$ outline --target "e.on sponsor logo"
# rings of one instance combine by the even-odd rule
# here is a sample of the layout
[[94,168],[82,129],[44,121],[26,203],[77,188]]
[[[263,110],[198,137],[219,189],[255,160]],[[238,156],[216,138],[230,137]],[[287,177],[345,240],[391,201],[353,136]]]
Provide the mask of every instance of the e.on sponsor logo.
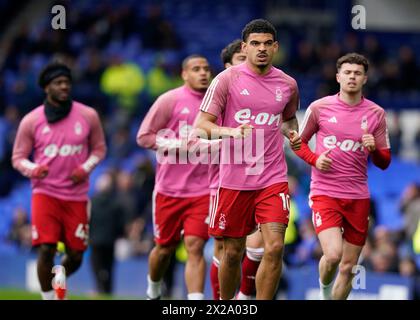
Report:
[[72,145],[66,144],[60,147],[55,144],[50,144],[44,148],[44,155],[50,158],[56,157],[57,155],[60,156],[64,157],[82,153],[83,145]]
[[274,123],[277,127],[279,125],[281,114],[276,114],[278,115],[271,114],[264,112],[258,113],[257,115],[253,115],[251,114],[251,110],[250,108],[246,108],[241,110],[240,110],[236,113],[234,117],[237,122],[241,124],[248,123],[249,123],[252,119],[255,124],[259,125],[263,125],[267,124],[270,125]]

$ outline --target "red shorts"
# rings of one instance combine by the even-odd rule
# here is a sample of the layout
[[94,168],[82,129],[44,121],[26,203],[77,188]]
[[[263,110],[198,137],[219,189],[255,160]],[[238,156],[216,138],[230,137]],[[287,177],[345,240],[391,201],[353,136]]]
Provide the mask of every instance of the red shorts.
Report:
[[208,217],[209,199],[209,195],[185,198],[180,198],[168,196],[156,192],[154,202],[153,222],[154,228],[154,234],[155,242],[161,245],[169,245],[178,243],[181,238],[182,229],[184,236],[197,236],[207,241],[209,237],[207,230],[206,218]]
[[289,217],[290,199],[288,192],[288,182],[277,183],[260,190],[244,191],[246,190],[233,190],[224,188],[220,188],[215,201],[209,224],[209,235],[216,237],[224,237],[239,238],[244,237],[253,232],[257,224],[263,224],[273,222],[288,224]]
[[88,207],[89,201],[71,201],[58,199],[44,194],[32,194],[32,242],[33,246],[37,246],[41,244],[55,244],[59,241],[64,242],[66,246],[73,250],[82,251],[86,250],[88,242],[89,218]]
[[[206,221],[209,226],[210,219],[214,213],[214,211],[218,208],[216,207],[217,193],[217,189],[215,190],[211,189],[210,195],[210,199],[208,216]],[[219,239],[222,237],[215,237]],[[210,227],[208,231],[209,233],[210,231]]]
[[370,199],[342,199],[329,197],[329,196],[318,195],[311,197],[310,205],[312,209],[312,220],[317,234],[326,229],[334,227],[338,227],[343,229],[343,236],[346,241],[354,245],[363,246],[366,240],[368,231],[370,207]]

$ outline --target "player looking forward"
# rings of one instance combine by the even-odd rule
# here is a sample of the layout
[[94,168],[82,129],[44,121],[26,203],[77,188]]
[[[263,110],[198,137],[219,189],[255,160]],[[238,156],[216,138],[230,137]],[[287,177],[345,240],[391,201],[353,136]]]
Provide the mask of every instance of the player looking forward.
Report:
[[[246,253],[242,261],[242,272],[241,283],[237,298],[238,300],[250,299],[255,290],[255,276],[263,254],[263,244],[261,234],[258,230],[247,237],[246,244]],[[224,66],[226,68],[243,63],[247,57],[242,51],[242,41],[238,38],[226,46],[221,53],[221,59]],[[217,300],[220,298],[220,290],[218,276],[218,272],[220,261],[223,255],[223,238],[214,238],[214,253],[210,273],[210,277],[214,299]],[[210,214],[215,209],[217,189],[219,184],[219,164],[211,164],[209,169],[210,189]]]
[[[367,237],[370,207],[369,192],[367,182],[367,164],[369,155],[374,164],[384,170],[389,166],[391,159],[390,147],[386,123],[386,113],[380,106],[362,96],[363,85],[367,82],[368,61],[365,57],[356,53],[349,53],[338,59],[336,79],[340,86],[339,94],[325,97],[314,102],[308,108],[301,128],[302,148],[296,153],[313,167],[311,180],[310,203],[313,213],[313,223],[322,247],[323,253],[319,266],[321,299],[346,299],[351,291],[351,285],[354,274],[353,268],[356,264]],[[316,148],[314,153],[305,145],[316,133]],[[339,273],[335,279],[337,268]]]
[[[210,234],[215,237],[224,237],[224,254],[219,267],[220,295],[222,299],[233,299],[238,286],[241,272],[241,263],[245,248],[246,236],[255,230],[256,224],[259,223],[264,240],[264,254],[256,276],[256,287],[257,299],[272,299],[276,291],[281,272],[285,231],[287,227],[289,211],[289,200],[287,178],[287,168],[283,148],[284,136],[289,137],[293,149],[300,149],[300,139],[297,134],[298,126],[295,115],[299,102],[298,88],[295,80],[280,70],[272,66],[273,55],[278,49],[275,29],[267,20],[257,19],[248,23],[242,31],[243,50],[247,57],[244,63],[229,68],[219,74],[212,82],[200,107],[201,111],[195,123],[196,127],[205,131],[208,137],[214,139],[223,138],[220,169],[220,185],[216,198],[216,205],[209,223]],[[239,142],[244,143],[239,149],[234,146]],[[221,126],[215,123],[221,118]]]
[[[45,67],[39,78],[39,84],[47,95],[44,103],[26,115],[20,123],[14,145],[12,159],[13,166],[25,176],[31,179],[32,187],[32,242],[38,249],[37,272],[44,300],[65,299],[65,277],[74,273],[81,266],[83,254],[87,247],[88,237],[88,201],[89,175],[95,167],[105,157],[106,149],[103,130],[97,113],[94,109],[71,99],[71,71],[65,64],[54,62]],[[58,241],[64,242],[66,249],[61,264],[54,269],[55,277],[52,272]],[[28,159],[33,151],[32,160]]]
[[[158,161],[154,194],[154,207],[153,218],[155,246],[149,256],[149,268],[147,293],[148,299],[161,299],[161,282],[166,271],[172,255],[181,239],[182,233],[188,257],[185,269],[185,280],[188,292],[188,299],[195,300],[204,300],[204,288],[206,265],[203,254],[204,245],[208,238],[207,225],[205,221],[208,215],[209,200],[208,165],[200,162],[194,164],[188,161],[180,162],[187,151],[188,139],[194,121],[210,80],[210,68],[206,58],[200,55],[191,55],[184,59],[182,66],[182,77],[184,81],[184,85],[163,94],[155,101],[142,123],[137,134],[137,142],[139,146],[156,150],[162,156]],[[172,135],[166,135],[169,131]]]

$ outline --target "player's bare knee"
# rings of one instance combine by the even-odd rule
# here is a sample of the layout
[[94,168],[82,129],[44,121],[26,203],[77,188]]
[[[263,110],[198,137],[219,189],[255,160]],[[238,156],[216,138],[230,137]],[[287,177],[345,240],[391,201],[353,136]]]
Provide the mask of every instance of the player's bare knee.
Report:
[[65,254],[67,254],[69,261],[73,266],[80,266],[83,260],[83,252],[81,251],[69,251]]
[[56,247],[55,245],[43,244],[41,245],[40,245],[38,249],[39,259],[43,260],[41,261],[46,261],[50,262],[53,261],[56,253]]
[[214,258],[215,256],[218,260],[222,260],[221,259],[223,255],[223,247],[221,248],[217,248],[215,246],[214,254]]
[[339,265],[339,271],[342,275],[346,275],[350,276],[352,275],[352,271],[355,264],[355,263],[348,261],[344,262],[341,262]]
[[239,265],[241,261],[241,254],[238,254],[238,251],[226,250],[224,255],[223,258],[227,265],[232,266]]
[[204,240],[197,238],[195,239],[190,239],[190,240],[185,242],[185,244],[186,250],[189,256],[200,257],[203,255],[204,244]]
[[228,246],[230,247],[225,247],[224,252],[223,258],[229,266],[233,266],[241,263],[243,253],[243,249],[237,246]]
[[272,260],[280,261],[282,258],[284,247],[284,242],[282,241],[274,241],[270,243],[267,243],[264,248],[264,256]]
[[340,262],[342,258],[342,252],[338,251],[329,251],[331,252],[326,252],[324,255],[325,258],[327,263],[330,265],[334,265],[335,266],[339,265]]
[[214,247],[215,253],[222,253],[223,249],[223,241],[219,240],[214,242]]
[[164,245],[166,246],[161,245],[157,245],[155,248],[156,252],[157,251],[159,258],[159,260],[165,260],[163,259],[168,258],[175,252],[176,248],[176,245]]

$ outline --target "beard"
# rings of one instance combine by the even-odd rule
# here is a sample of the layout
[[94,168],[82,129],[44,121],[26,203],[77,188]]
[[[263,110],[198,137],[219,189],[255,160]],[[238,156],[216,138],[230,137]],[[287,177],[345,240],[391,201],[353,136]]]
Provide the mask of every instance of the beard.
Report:
[[50,99],[54,102],[58,104],[62,104],[62,103],[70,100],[71,98],[70,99],[70,94],[65,95],[65,97],[60,97],[60,94],[50,94]]
[[267,68],[269,64],[267,63],[261,63],[256,65],[258,69],[259,68],[261,70],[263,70]]

